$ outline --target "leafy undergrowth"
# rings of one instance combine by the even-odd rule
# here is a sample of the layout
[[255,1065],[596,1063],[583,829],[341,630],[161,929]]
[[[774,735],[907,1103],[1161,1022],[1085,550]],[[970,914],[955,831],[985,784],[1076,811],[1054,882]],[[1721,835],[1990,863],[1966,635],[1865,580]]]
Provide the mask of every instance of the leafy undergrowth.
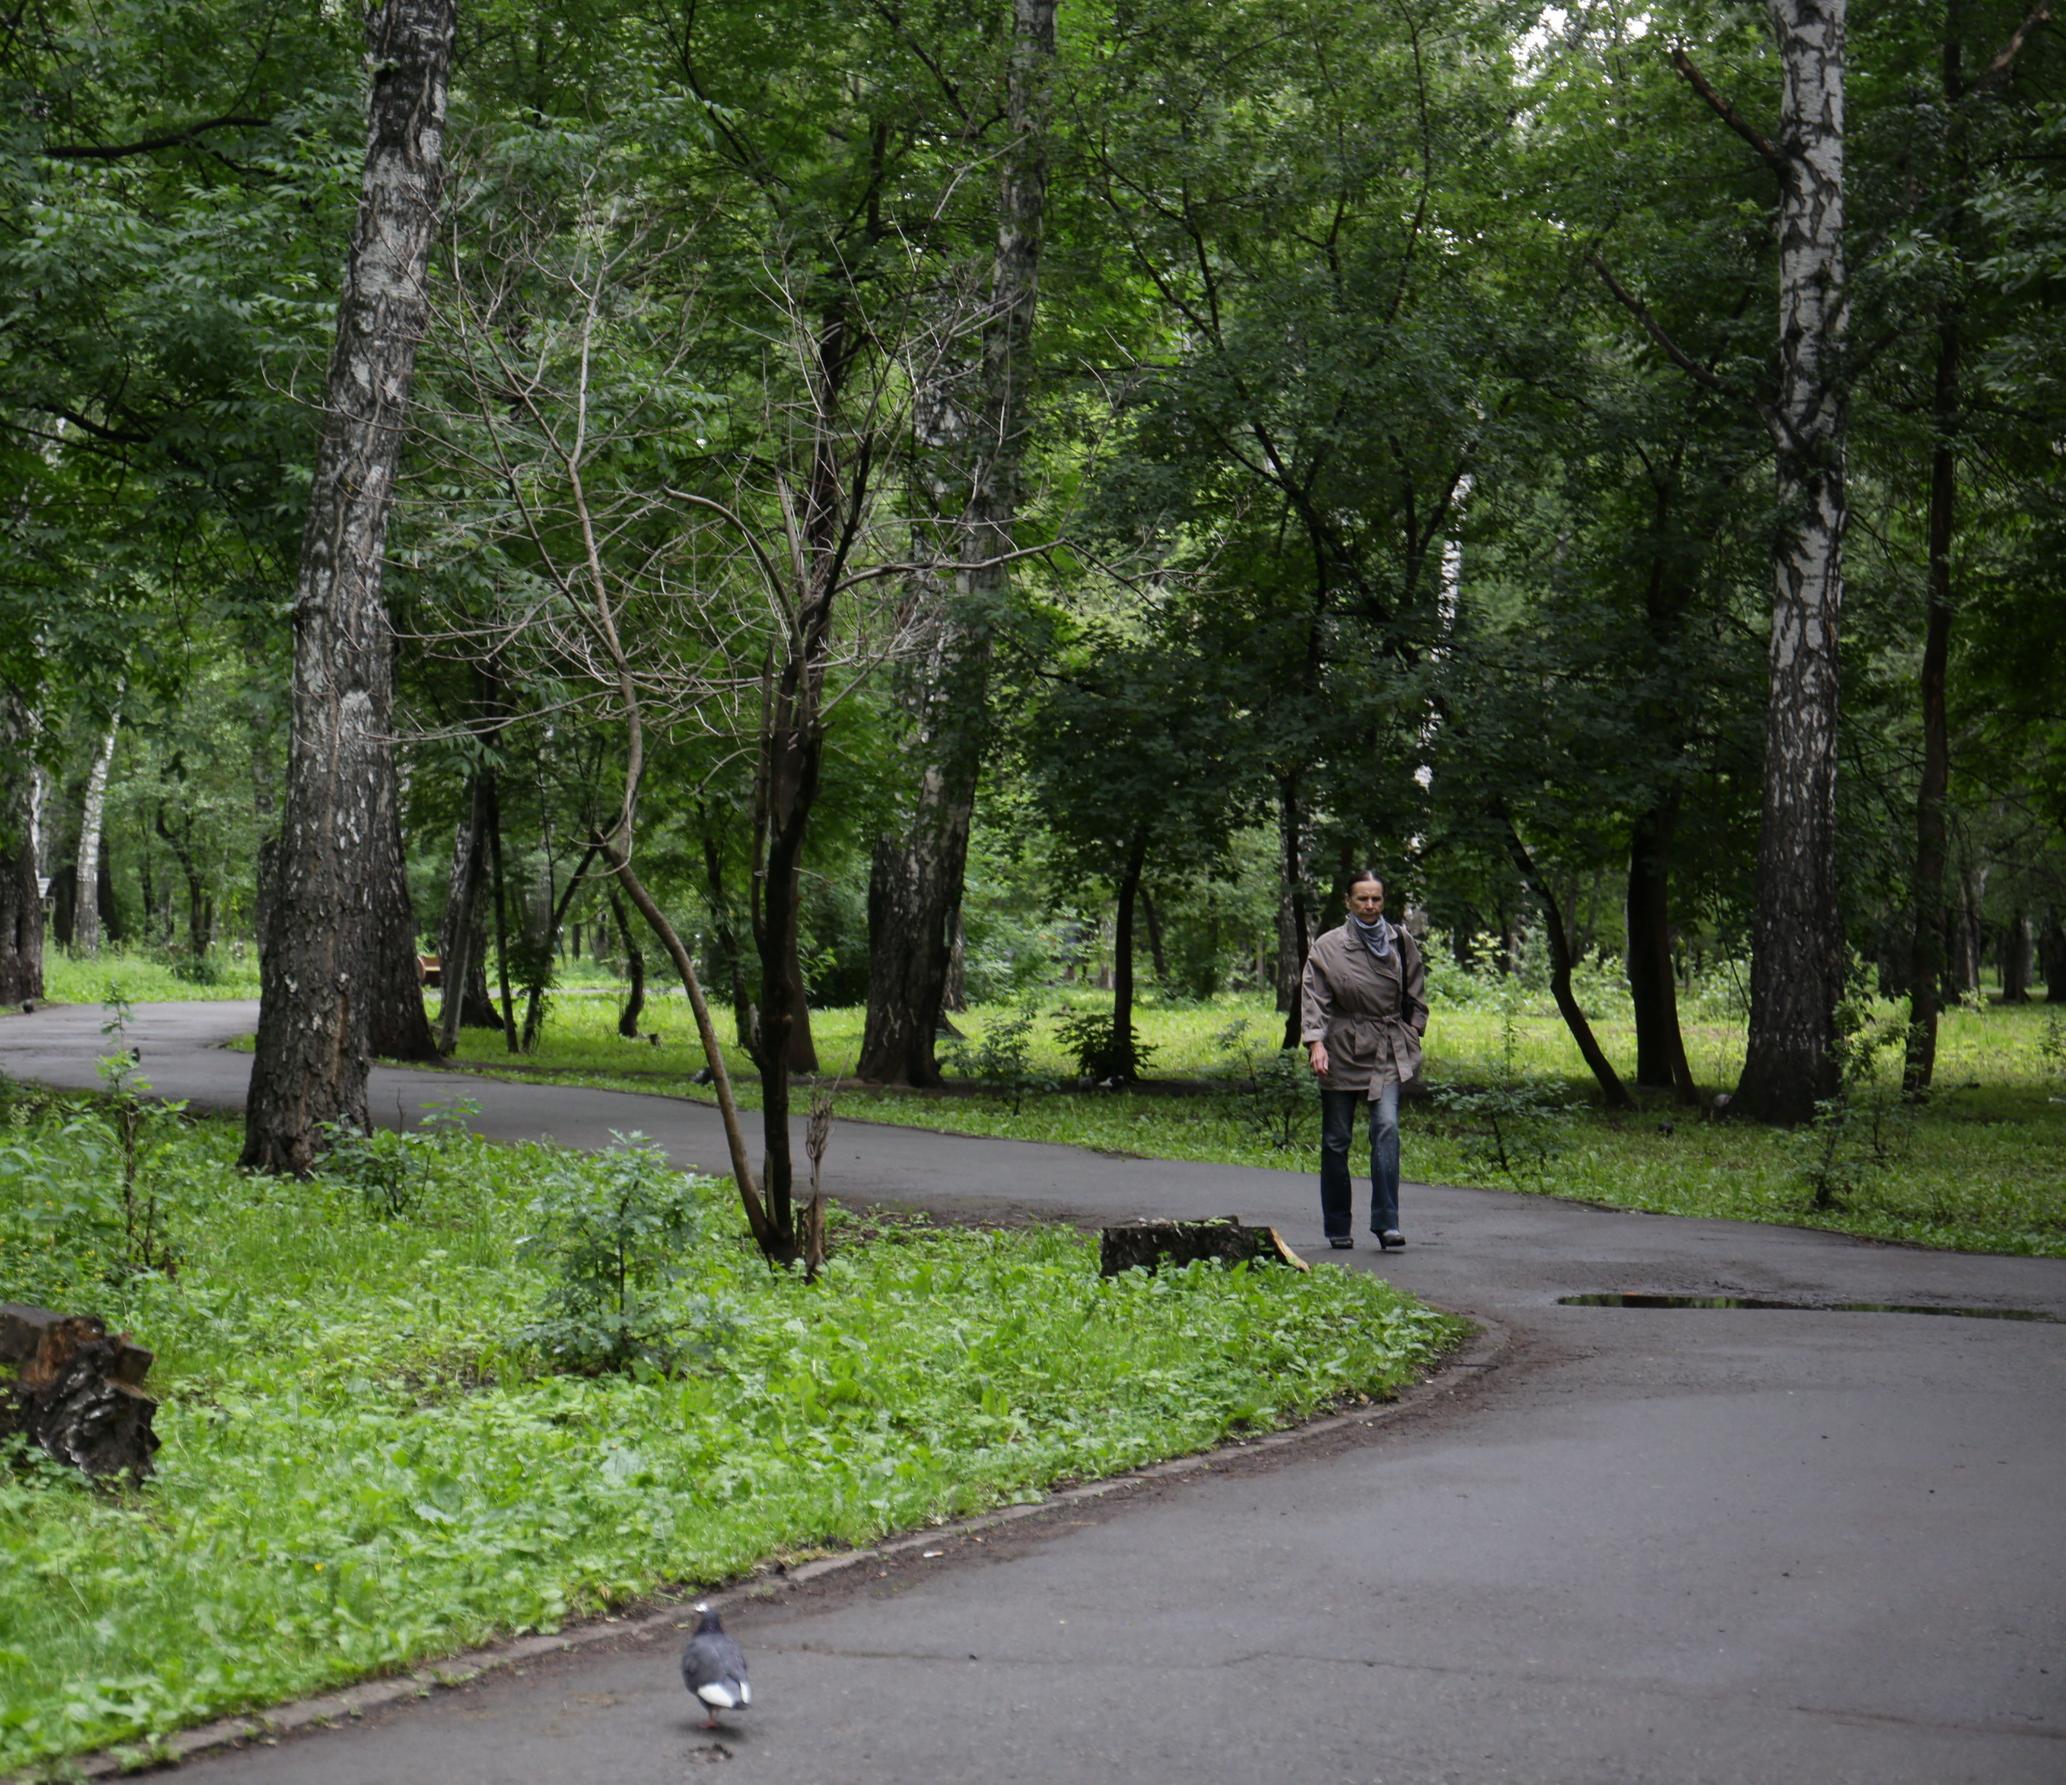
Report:
[[682,1361],[672,1373],[585,1377],[550,1374],[517,1339],[548,1289],[523,1238],[540,1182],[569,1171],[566,1154],[448,1137],[412,1156],[405,1213],[334,1177],[292,1183],[235,1174],[236,1133],[220,1123],[185,1124],[150,1165],[162,1177],[175,1275],[123,1275],[113,1191],[111,1137],[92,1109],[17,1094],[0,1133],[0,1277],[13,1297],[99,1312],[157,1350],[159,1474],[141,1491],[99,1492],[20,1450],[0,1464],[0,1770],[152,1735],[617,1605],[671,1583],[721,1581],[765,1559],[848,1545],[1208,1446],[1232,1431],[1275,1426],[1345,1399],[1388,1396],[1459,1338],[1461,1327],[1362,1273],[1209,1267],[1101,1281],[1090,1241],[1062,1228],[993,1233],[842,1220],[820,1284],[768,1273],[748,1246],[727,1186],[699,1183],[686,1273],[663,1293]]

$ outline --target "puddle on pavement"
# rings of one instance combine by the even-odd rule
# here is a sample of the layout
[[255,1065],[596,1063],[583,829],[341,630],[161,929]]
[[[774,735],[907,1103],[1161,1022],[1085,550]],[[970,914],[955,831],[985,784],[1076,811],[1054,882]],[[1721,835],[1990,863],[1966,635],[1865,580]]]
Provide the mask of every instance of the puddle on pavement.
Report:
[[1558,1297],[1559,1305],[1596,1307],[1726,1309],[1785,1311],[1887,1313],[2052,1323],[2061,1323],[2058,1317],[2041,1311],[1986,1307],[1858,1302],[1805,1302],[1739,1296],[1702,1296],[1641,1292],[1596,1292]]

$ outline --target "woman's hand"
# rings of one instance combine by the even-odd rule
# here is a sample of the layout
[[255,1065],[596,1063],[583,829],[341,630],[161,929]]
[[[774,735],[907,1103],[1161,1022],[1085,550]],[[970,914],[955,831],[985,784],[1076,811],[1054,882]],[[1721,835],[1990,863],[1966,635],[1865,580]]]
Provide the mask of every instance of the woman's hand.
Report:
[[1309,1062],[1311,1069],[1316,1076],[1324,1077],[1329,1069],[1329,1056],[1324,1041],[1315,1041],[1309,1045]]

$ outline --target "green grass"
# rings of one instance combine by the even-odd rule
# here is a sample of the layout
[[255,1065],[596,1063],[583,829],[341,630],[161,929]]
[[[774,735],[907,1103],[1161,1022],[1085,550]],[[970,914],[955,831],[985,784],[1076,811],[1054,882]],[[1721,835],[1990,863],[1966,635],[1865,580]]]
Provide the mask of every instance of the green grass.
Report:
[[[2066,1072],[2045,1051],[2048,1028],[2066,1015],[2042,1005],[1955,1008],[1942,1019],[1936,1096],[1897,1133],[1891,1160],[1836,1208],[1816,1211],[1798,1170],[1809,1138],[1741,1122],[1710,1122],[1654,1099],[1634,1117],[1606,1113],[1562,1023],[1543,999],[1528,1004],[1515,1019],[1515,1068],[1576,1106],[1556,1134],[1559,1149],[1543,1173],[1494,1185],[1637,1209],[1821,1227],[1869,1237],[1957,1249],[2066,1257]],[[1265,999],[1223,998],[1208,1006],[1142,1007],[1136,1025],[1154,1047],[1152,1078],[1218,1080],[1210,1093],[1060,1091],[1030,1095],[1016,1114],[994,1094],[918,1095],[842,1086],[837,1098],[842,1115],[957,1132],[1059,1142],[1147,1156],[1317,1171],[1317,1098],[1302,1117],[1295,1147],[1279,1150],[1247,1118],[1232,1085],[1233,1059],[1216,1037],[1241,1020],[1264,1053],[1282,1024]],[[600,997],[564,998],[554,1006],[538,1054],[518,1061],[493,1032],[465,1031],[460,1062],[480,1071],[546,1071],[581,1083],[713,1100],[688,1077],[702,1062],[686,1003],[679,992],[650,1001],[641,1026],[662,1036],[659,1047],[615,1036],[615,1003]],[[1438,977],[1427,1045],[1429,1079],[1434,1085],[1491,1083],[1505,1070],[1501,1014],[1494,999],[1461,974]],[[1486,1183],[1460,1119],[1418,1101],[1404,1115],[1407,1175],[1423,1182]],[[1693,1072],[1710,1089],[1732,1085],[1743,1061],[1743,1023],[1697,1003],[1683,1024]],[[813,1012],[813,1029],[825,1078],[853,1072],[864,1013],[843,1009]],[[1619,1072],[1634,1074],[1634,1025],[1608,1000],[1596,1032]],[[1072,1072],[1045,1020],[1038,1029],[1035,1065],[1059,1080]],[[744,1105],[757,1108],[757,1086],[742,1050],[727,1046],[729,1064]],[[974,1037],[1010,1012],[991,1007],[956,1020]],[[1099,994],[1074,994],[1073,1006],[1102,1007]],[[1883,1067],[1880,1093],[1891,1092],[1892,1062]]]
[[259,968],[256,950],[238,943],[213,949],[203,978],[186,978],[172,959],[152,952],[110,947],[91,957],[76,957],[55,945],[46,948],[44,959],[45,996],[52,1002],[100,1004],[118,992],[131,1003],[191,1000],[229,1000],[255,998],[259,995]]
[[1348,1398],[1388,1396],[1460,1336],[1460,1328],[1363,1273],[1207,1267],[1101,1281],[1090,1241],[1054,1227],[995,1234],[836,1218],[833,1261],[816,1287],[761,1266],[724,1186],[699,1190],[697,1237],[670,1309],[705,1345],[678,1374],[596,1379],[551,1375],[511,1337],[537,1310],[545,1281],[515,1248],[549,1150],[456,1141],[437,1151],[413,1213],[380,1220],[349,1184],[239,1178],[236,1131],[223,1123],[165,1124],[149,1174],[169,1210],[177,1276],[122,1277],[113,1140],[91,1108],[18,1092],[0,1122],[0,1276],[10,1296],[99,1312],[157,1351],[159,1473],[143,1490],[97,1491],[18,1446],[0,1468],[0,1773],[397,1669],[511,1632],[550,1628],[675,1583],[719,1582],[770,1558],[853,1544],[1207,1446],[1234,1430],[1275,1426]]

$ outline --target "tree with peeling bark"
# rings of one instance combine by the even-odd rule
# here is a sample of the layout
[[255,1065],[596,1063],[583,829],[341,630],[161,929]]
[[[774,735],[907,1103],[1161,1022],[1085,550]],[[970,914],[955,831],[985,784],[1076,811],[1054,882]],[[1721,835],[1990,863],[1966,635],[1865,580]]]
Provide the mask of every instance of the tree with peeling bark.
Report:
[[408,894],[400,876],[392,727],[393,638],[382,594],[383,552],[417,346],[427,318],[426,277],[439,207],[454,0],[388,0],[368,18],[369,122],[361,201],[345,273],[295,597],[293,711],[287,794],[262,958],[261,1017],[246,1116],[245,1166],[302,1173],[314,1162],[325,1122],[367,1126],[366,1084],[376,1001],[395,992],[381,972]]

